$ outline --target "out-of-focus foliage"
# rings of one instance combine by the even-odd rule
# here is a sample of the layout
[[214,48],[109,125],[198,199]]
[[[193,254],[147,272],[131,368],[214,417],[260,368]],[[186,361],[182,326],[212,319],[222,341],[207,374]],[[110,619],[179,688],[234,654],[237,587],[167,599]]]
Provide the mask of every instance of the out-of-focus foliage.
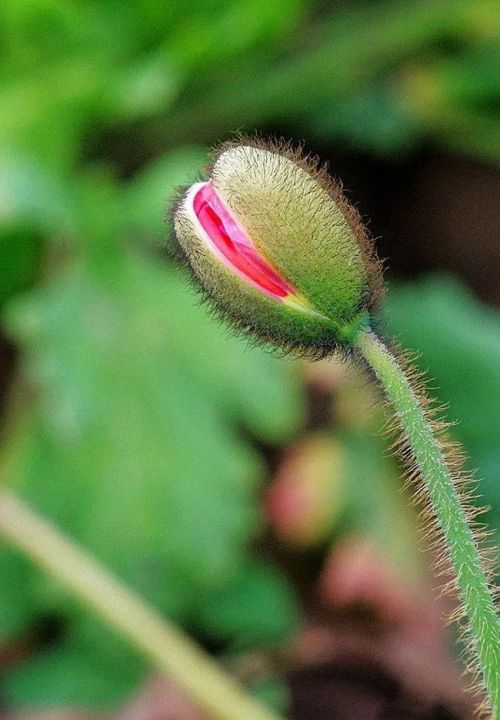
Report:
[[486,521],[494,528],[500,528],[500,451],[498,439],[500,435],[500,416],[498,412],[498,400],[500,396],[500,318],[498,312],[480,306],[458,282],[450,278],[437,276],[414,284],[393,286],[389,295],[385,314],[388,327],[404,346],[415,352],[417,365],[427,374],[432,393],[443,404],[448,406],[444,414],[448,420],[456,424],[451,429],[452,434],[463,443],[471,457],[467,464],[480,481],[479,490],[480,503],[491,508]]
[[[330,4],[311,0],[155,0],[70,3],[51,0],[3,0],[0,7],[0,307],[2,328],[20,349],[20,364],[8,415],[3,420],[1,471],[4,479],[166,615],[227,650],[245,650],[281,643],[296,626],[299,613],[291,586],[275,565],[254,556],[250,546],[261,526],[259,490],[266,466],[258,447],[289,442],[304,425],[303,389],[295,366],[263,354],[216,327],[160,252],[166,203],[178,186],[196,179],[205,160],[205,146],[235,131],[286,123],[292,134],[322,144],[338,139],[352,148],[379,154],[401,154],[427,141],[481,158],[500,157],[500,39],[500,14],[496,0],[464,0],[343,3]],[[20,557],[0,547],[0,643],[36,636],[38,619],[56,618],[62,637],[4,673],[1,696],[13,704],[109,704],[133,689],[146,669],[134,653]],[[461,426],[457,431],[480,468],[495,522],[500,522],[498,423],[499,322],[447,282],[437,281],[421,287],[398,287],[389,297],[389,324],[409,347],[417,347]],[[343,417],[332,441],[343,456],[342,492],[327,531],[333,534],[349,527],[378,539],[397,564],[413,566],[403,552],[411,518],[397,489],[400,476],[370,426],[352,425]],[[344,400],[356,416],[357,390],[351,385]],[[278,696],[282,689],[272,681],[261,693]]]
[[[277,361],[227,336],[209,322],[176,275],[133,252],[96,252],[72,261],[57,281],[8,308],[6,326],[25,348],[25,371],[41,401],[26,408],[20,399],[15,426],[3,454],[9,480],[34,505],[70,532],[159,608],[182,622],[193,622],[211,632],[219,625],[206,610],[212,594],[230,605],[245,558],[246,545],[258,526],[255,485],[261,473],[259,460],[238,435],[237,424],[243,424],[256,435],[275,441],[287,436],[300,422],[300,392]],[[278,577],[261,572],[254,586],[266,625],[262,628],[251,623],[244,636],[259,642],[278,637],[293,624],[294,610],[282,617],[272,610],[289,592]],[[66,611],[67,601],[35,582],[22,609],[8,592],[2,636],[21,632],[36,613]],[[76,698],[53,696],[44,657],[34,660],[36,677],[43,667],[45,693],[51,700],[66,701]],[[243,643],[242,631],[227,618],[220,626],[220,636]],[[16,585],[25,583],[25,564],[19,561],[17,582],[10,553],[3,552],[0,561],[9,564],[9,574]],[[30,665],[22,668],[20,684],[24,699],[37,699],[37,685],[22,680]],[[93,633],[92,655],[108,643],[107,632]],[[93,671],[105,676],[107,663],[97,670],[95,660],[88,662]],[[252,582],[249,578],[247,592],[252,606]],[[66,647],[64,658],[76,660]],[[80,610],[71,621],[79,625]]]

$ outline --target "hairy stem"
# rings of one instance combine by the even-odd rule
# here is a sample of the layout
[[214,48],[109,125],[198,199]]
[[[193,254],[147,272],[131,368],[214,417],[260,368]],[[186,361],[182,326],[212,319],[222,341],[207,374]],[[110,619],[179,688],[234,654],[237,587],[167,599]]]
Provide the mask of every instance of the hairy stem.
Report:
[[356,345],[367,364],[375,374],[389,402],[395,411],[398,422],[420,472],[425,489],[446,545],[467,619],[473,646],[490,703],[494,719],[500,719],[500,623],[496,612],[491,589],[483,568],[477,544],[439,442],[425,413],[420,401],[403,369],[382,341],[371,331],[364,331],[356,341]]
[[238,684],[220,670],[210,657],[177,628],[164,619],[59,531],[32,511],[12,492],[4,489],[0,493],[0,536],[22,551],[55,578],[125,638],[161,671],[169,674],[197,705],[214,718],[221,720],[278,720],[277,716],[250,698]]

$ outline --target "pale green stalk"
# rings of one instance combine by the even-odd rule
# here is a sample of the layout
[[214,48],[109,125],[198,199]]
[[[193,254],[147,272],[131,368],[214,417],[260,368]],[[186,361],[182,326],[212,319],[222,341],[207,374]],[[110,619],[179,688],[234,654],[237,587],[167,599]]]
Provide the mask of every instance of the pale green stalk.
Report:
[[443,536],[445,546],[455,573],[459,592],[468,623],[471,639],[495,720],[500,719],[500,625],[490,586],[483,568],[477,544],[440,445],[418,397],[403,369],[382,341],[371,331],[365,331],[358,338],[355,344],[366,362],[375,374],[390,404],[420,472],[425,490]]
[[12,491],[2,490],[0,494],[0,536],[22,551],[63,585],[125,638],[161,671],[167,673],[196,704],[216,720],[281,720],[277,716],[249,697],[239,685],[222,671],[210,657],[206,654],[181,631],[158,614],[59,531],[32,511]]

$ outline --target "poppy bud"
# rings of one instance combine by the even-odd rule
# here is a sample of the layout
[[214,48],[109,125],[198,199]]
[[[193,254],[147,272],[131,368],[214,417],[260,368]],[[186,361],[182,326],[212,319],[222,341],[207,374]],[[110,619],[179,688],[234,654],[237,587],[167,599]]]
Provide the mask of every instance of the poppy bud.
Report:
[[348,205],[339,187],[316,162],[287,146],[246,140],[225,144],[216,152],[207,181],[196,184],[185,190],[176,208],[174,224],[179,253],[217,312],[239,330],[289,351],[316,357],[327,356],[338,347],[346,344],[368,325],[368,316],[375,303],[381,273],[365,231],[355,211]]

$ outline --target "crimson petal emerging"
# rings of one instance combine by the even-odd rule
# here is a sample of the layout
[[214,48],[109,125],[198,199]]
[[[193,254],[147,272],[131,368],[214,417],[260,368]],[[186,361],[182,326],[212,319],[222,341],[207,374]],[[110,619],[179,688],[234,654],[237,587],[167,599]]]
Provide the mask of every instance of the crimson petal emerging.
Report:
[[326,356],[343,347],[369,323],[370,308],[374,306],[374,292],[369,277],[380,275],[379,267],[355,211],[347,205],[338,186],[311,160],[288,148],[252,140],[248,143],[228,143],[215,154],[206,179],[187,188],[175,206],[173,249],[177,257],[189,268],[191,277],[219,316],[228,320],[237,331],[284,350],[312,357]]
[[282,301],[291,296],[295,301],[300,303],[299,294],[295,288],[275,271],[267,261],[259,255],[245,232],[221,200],[212,184],[208,181],[193,186],[192,203],[193,210],[210,243],[213,250],[239,275],[252,285],[276,300]]

